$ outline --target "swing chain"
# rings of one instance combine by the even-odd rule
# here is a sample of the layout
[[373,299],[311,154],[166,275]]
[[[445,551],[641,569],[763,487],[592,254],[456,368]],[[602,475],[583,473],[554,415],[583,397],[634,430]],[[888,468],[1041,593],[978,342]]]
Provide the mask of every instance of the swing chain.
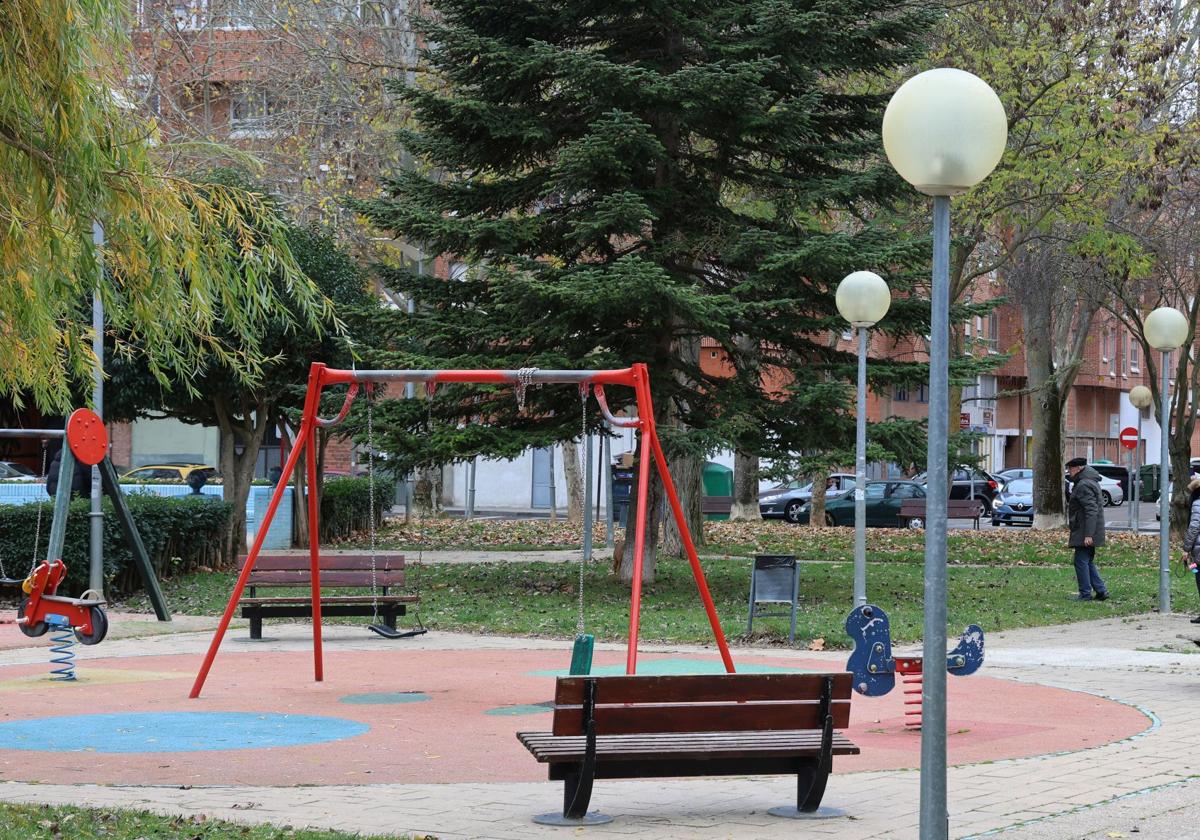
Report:
[[[589,383],[581,383],[579,389],[581,404],[581,453],[583,461],[580,466],[580,473],[585,474],[588,442],[587,435],[587,403],[590,387]],[[584,609],[585,559],[582,549],[581,552],[579,566],[577,628],[577,634],[583,635],[585,630]]]
[[539,369],[536,367],[522,367],[517,372],[516,378],[517,378],[515,393],[519,412],[524,412],[526,399],[526,391],[533,383],[533,378]]
[[[40,533],[42,524],[44,499],[39,495],[31,565],[26,577],[33,572],[38,563],[38,551],[40,543]],[[43,454],[41,470],[41,476],[46,477],[48,441],[43,439],[42,444]],[[4,566],[2,556],[0,556],[0,580],[5,581],[19,582],[9,576]]]
[[371,580],[373,615],[373,622],[378,623],[379,619],[378,602],[377,569],[376,503],[375,490],[374,455],[373,410],[373,383],[368,383],[366,387],[367,405],[367,427],[368,437],[367,446],[369,493],[369,529],[371,568]]

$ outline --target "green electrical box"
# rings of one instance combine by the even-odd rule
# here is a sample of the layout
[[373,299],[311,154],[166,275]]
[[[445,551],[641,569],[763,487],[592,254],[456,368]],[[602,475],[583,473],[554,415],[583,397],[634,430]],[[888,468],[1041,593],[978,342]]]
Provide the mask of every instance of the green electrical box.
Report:
[[733,493],[733,471],[729,468],[713,462],[706,462],[702,470],[702,485],[703,489],[705,518],[711,520],[727,520]]

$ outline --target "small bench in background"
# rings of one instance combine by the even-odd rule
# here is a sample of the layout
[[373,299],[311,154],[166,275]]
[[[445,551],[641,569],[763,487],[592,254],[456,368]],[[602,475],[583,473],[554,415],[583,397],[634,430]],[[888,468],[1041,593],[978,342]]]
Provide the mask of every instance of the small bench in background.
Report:
[[[947,519],[968,519],[973,520],[975,530],[980,528],[980,519],[983,513],[983,503],[973,499],[952,499],[947,502]],[[926,499],[906,499],[901,502],[898,517],[905,527],[923,529],[926,524]]]
[[[405,584],[405,559],[403,554],[376,554],[373,573],[370,554],[330,554],[319,557],[321,588],[352,588],[367,589],[365,593],[345,595],[321,595],[321,616],[374,616],[376,611],[388,628],[396,629],[396,617],[406,615],[407,605],[420,603],[417,594],[394,594],[393,590]],[[278,555],[259,555],[248,581],[248,595],[241,599],[241,616],[250,620],[250,639],[261,639],[263,618],[312,618],[312,595],[257,596],[258,588],[311,588],[310,556],[300,554]]]

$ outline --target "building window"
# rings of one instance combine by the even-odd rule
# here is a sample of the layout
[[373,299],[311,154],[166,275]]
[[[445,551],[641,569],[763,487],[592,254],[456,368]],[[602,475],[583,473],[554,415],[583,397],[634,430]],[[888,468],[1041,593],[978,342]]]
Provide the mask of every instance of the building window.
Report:
[[999,318],[998,313],[994,310],[988,314],[987,329],[987,335],[986,340],[989,353],[999,353]]
[[265,137],[271,135],[270,118],[278,109],[273,97],[263,87],[243,86],[232,89],[230,100],[230,128],[232,137]]
[[907,402],[909,398],[908,393],[907,386],[903,385],[897,385],[894,394],[894,400],[898,402]]
[[1115,328],[1108,328],[1108,341],[1111,353],[1108,359],[1108,371],[1110,376],[1115,376],[1116,372],[1117,340]]
[[917,395],[917,402],[922,403],[928,403],[928,386],[924,383],[918,386]]
[[854,332],[853,328],[850,328],[842,330],[841,335],[841,339],[844,341],[852,341],[854,338]]
[[1129,369],[1131,373],[1140,373],[1140,346],[1135,337],[1129,335],[1129,350],[1128,359]]
[[1109,342],[1110,332],[1106,330],[1101,333],[1101,358],[1102,362],[1107,362],[1110,356],[1110,351]]

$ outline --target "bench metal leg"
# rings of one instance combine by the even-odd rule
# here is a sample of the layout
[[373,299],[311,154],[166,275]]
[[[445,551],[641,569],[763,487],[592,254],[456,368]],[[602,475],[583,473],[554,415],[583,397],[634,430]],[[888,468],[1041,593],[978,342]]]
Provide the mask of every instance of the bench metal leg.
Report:
[[250,639],[255,640],[262,640],[262,616],[252,616],[250,619]]
[[554,826],[583,826],[604,824],[612,821],[612,817],[598,812],[587,812],[594,779],[594,766],[589,774],[586,767],[581,765],[577,770],[566,774],[564,781],[563,811],[537,815],[532,819],[535,823]]
[[825,792],[830,768],[822,766],[823,762],[818,758],[805,760],[797,772],[797,805],[771,808],[768,813],[774,816],[800,820],[827,819],[848,816],[840,809],[819,807]]

